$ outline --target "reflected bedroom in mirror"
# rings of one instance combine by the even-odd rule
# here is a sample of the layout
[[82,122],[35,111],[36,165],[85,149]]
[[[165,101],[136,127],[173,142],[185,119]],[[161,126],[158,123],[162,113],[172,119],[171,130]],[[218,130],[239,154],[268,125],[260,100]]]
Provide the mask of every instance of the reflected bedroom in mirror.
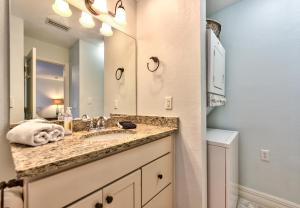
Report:
[[73,118],[78,118],[86,115],[93,117],[113,114],[136,114],[136,40],[95,17],[83,12],[74,6],[70,5],[71,16],[65,17],[57,14],[52,0],[43,1],[25,0],[11,0],[10,11],[10,114],[10,123],[17,123],[25,119],[42,118],[49,120],[57,120],[67,107],[72,107]]

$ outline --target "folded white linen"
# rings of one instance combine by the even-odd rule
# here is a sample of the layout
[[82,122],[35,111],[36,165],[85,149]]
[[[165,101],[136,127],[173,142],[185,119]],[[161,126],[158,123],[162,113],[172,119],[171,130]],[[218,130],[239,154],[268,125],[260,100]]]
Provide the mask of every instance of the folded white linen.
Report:
[[10,143],[16,143],[23,144],[31,146],[37,146],[45,144],[49,142],[52,142],[60,140],[64,138],[64,128],[61,126],[56,124],[41,122],[34,120],[32,121],[27,121],[20,124],[14,128],[10,130],[7,134],[7,138]]

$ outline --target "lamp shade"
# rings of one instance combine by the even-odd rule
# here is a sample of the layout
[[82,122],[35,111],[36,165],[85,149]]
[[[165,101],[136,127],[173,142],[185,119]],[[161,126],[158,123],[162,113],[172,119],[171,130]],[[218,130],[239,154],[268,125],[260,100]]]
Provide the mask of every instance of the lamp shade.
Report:
[[114,19],[115,22],[120,25],[126,25],[127,23],[126,16],[126,12],[123,6],[122,5],[118,7],[116,11],[116,13]]
[[72,14],[72,12],[70,8],[68,3],[64,0],[55,0],[55,2],[52,6],[53,11],[57,14],[64,17],[70,17]]
[[79,20],[80,24],[84,27],[89,28],[93,28],[95,25],[95,23],[92,16],[86,12],[82,12],[81,16]]
[[111,36],[113,35],[113,31],[112,30],[111,25],[110,25],[107,23],[103,22],[101,27],[100,29],[100,33],[104,36]]
[[53,106],[54,105],[64,105],[64,99],[52,99]]
[[97,12],[106,14],[107,12],[108,14],[107,1],[105,0],[94,0],[93,4],[92,5],[92,6]]

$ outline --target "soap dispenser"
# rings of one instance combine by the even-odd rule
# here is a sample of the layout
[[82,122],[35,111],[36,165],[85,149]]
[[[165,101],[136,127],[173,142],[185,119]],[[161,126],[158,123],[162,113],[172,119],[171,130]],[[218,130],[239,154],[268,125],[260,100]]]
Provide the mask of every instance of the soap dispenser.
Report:
[[65,135],[71,135],[73,131],[73,119],[71,109],[72,109],[71,107],[67,107],[67,108],[64,118],[64,125]]

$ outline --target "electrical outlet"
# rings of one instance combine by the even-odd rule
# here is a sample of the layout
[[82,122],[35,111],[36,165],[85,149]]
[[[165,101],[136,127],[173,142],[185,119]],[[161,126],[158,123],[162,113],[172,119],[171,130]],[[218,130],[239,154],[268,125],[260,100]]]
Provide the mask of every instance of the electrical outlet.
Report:
[[260,152],[260,156],[261,160],[266,162],[270,162],[270,150],[265,149],[261,149]]
[[11,95],[10,98],[10,108],[14,108],[15,106],[15,101],[13,97]]
[[167,96],[169,97],[165,97],[165,109],[168,110],[172,110],[173,104],[173,100],[171,96]]
[[93,98],[92,97],[88,97],[87,102],[88,100],[88,105],[92,105],[93,103]]

